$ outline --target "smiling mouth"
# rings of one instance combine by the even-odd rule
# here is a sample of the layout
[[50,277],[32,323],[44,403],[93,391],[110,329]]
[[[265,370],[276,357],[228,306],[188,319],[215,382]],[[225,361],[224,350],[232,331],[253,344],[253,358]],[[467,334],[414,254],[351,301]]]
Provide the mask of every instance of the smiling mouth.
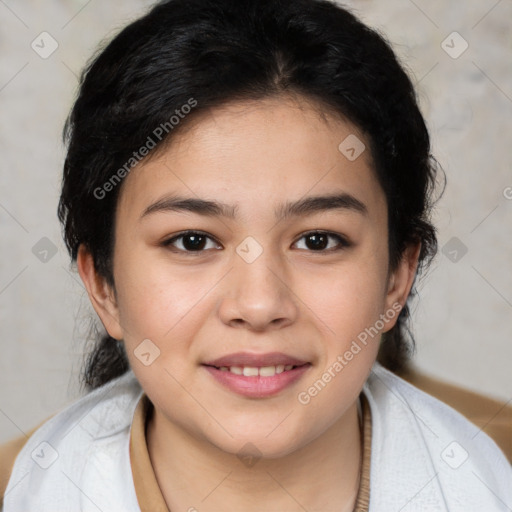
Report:
[[[288,357],[273,358],[276,364],[270,364],[269,357],[266,357],[267,361],[261,361],[259,365],[252,356],[248,356],[244,362],[241,357],[232,358],[232,362],[225,359],[201,365],[215,380],[224,387],[237,394],[246,397],[259,399],[274,396],[295,383],[307,373],[312,364],[297,360],[293,361]],[[289,364],[281,364],[285,361]],[[227,366],[228,362],[232,365]]]
[[309,363],[298,365],[285,365],[263,366],[259,367],[253,366],[224,366],[204,365],[209,367],[214,368],[223,372],[227,372],[246,377],[273,377],[276,375],[286,372],[305,366],[309,366],[311,364]]

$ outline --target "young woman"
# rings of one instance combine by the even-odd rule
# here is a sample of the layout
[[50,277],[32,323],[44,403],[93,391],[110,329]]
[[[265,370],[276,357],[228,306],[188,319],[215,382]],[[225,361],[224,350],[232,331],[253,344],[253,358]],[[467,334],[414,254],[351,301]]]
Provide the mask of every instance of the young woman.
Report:
[[321,0],[170,0],[157,4],[147,15],[128,26],[101,51],[84,72],[78,97],[66,125],[68,146],[59,211],[68,248],[106,332],[88,362],[84,378],[91,392],[35,429],[16,458],[5,494],[4,511],[294,511],[507,510],[512,506],[512,469],[493,440],[448,406],[412,386],[393,373],[405,365],[409,349],[405,335],[407,303],[416,276],[436,251],[436,235],[429,218],[436,173],[427,131],[410,80],[383,38],[336,4]]

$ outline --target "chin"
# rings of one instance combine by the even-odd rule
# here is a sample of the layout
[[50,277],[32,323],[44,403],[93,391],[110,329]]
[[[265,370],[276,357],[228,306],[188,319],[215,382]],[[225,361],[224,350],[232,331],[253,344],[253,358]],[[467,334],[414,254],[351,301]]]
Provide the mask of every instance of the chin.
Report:
[[283,431],[278,434],[274,432],[269,435],[272,429],[264,429],[266,431],[245,429],[247,430],[237,432],[232,430],[233,438],[224,435],[222,439],[215,439],[209,438],[210,442],[223,452],[233,455],[235,455],[243,461],[247,458],[253,457],[255,460],[260,458],[271,459],[277,459],[285,457],[299,450],[307,444],[308,440],[298,438],[297,434],[289,431]]

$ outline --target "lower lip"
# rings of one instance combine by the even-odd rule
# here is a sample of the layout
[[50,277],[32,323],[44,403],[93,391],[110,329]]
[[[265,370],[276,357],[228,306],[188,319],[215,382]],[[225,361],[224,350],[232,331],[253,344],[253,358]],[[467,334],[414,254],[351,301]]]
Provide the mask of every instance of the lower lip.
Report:
[[252,376],[248,377],[235,374],[229,371],[222,371],[215,367],[203,365],[206,370],[220,383],[232,391],[241,395],[254,398],[262,398],[271,396],[280,392],[298,380],[312,365],[306,364],[270,377]]

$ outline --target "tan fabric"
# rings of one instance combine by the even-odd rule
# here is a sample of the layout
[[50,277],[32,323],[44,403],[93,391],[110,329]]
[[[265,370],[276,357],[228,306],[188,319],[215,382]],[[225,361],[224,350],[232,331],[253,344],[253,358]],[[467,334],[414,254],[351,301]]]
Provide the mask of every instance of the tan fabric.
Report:
[[18,454],[29,437],[22,436],[5,443],[0,446],[0,508],[3,504],[3,499],[5,492],[15,460]]
[[136,408],[132,424],[130,444],[130,456],[135,489],[141,512],[169,512],[156,478],[150,459],[146,441],[146,428],[147,422],[152,412],[153,405],[145,394],[143,394]]
[[[148,453],[145,434],[147,422],[152,412],[153,405],[144,393],[136,408],[132,425],[130,444],[130,452],[133,477],[137,498],[142,512],[169,512],[156,478]],[[362,394],[363,440],[362,471],[359,489],[354,512],[368,512],[370,493],[370,469],[371,447],[371,414],[369,405],[366,399]]]
[[512,399],[505,403],[443,381],[429,377],[423,374],[415,368],[411,368],[400,376],[418,388],[439,399],[455,409],[467,418],[493,439],[512,464]]
[[371,455],[372,428],[371,415],[371,410],[368,401],[363,393],[361,395],[363,422],[363,449],[361,475],[358,494],[355,507],[353,512],[368,512],[370,500],[370,477]]

